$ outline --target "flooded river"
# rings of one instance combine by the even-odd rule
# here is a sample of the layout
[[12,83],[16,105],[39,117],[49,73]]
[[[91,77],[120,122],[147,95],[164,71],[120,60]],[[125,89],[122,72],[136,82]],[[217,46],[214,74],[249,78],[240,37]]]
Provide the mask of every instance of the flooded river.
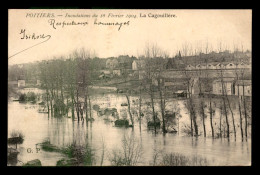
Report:
[[[25,136],[23,144],[18,145],[18,165],[34,159],[39,159],[43,166],[55,166],[57,161],[65,157],[61,153],[47,152],[35,149],[41,147],[37,144],[49,139],[52,144],[60,147],[65,146],[73,142],[80,144],[88,142],[95,151],[98,162],[102,154],[103,144],[105,147],[103,165],[111,165],[109,159],[112,150],[122,148],[122,137],[129,136],[136,138],[136,144],[141,144],[143,153],[139,165],[150,165],[152,160],[153,154],[155,149],[170,153],[180,153],[184,155],[198,155],[209,159],[209,165],[219,166],[220,165],[251,165],[251,138],[246,142],[242,142],[238,138],[236,142],[231,138],[229,142],[225,139],[213,139],[209,136],[205,138],[201,136],[197,138],[193,138],[182,134],[166,134],[165,136],[160,132],[156,135],[151,131],[146,128],[146,121],[144,118],[140,131],[138,122],[136,120],[134,129],[130,128],[119,128],[114,126],[113,122],[106,122],[103,117],[98,116],[96,111],[92,110],[92,114],[95,121],[91,123],[72,121],[72,119],[67,117],[61,118],[56,118],[48,117],[48,114],[37,112],[39,106],[36,104],[24,104],[17,102],[8,102],[8,132],[15,130],[21,131]],[[119,116],[123,115],[127,115],[127,107],[120,104],[127,102],[125,96],[121,95],[111,95],[91,97],[92,106],[98,103],[101,107],[116,108],[119,112]],[[184,122],[187,111],[181,110],[182,116],[180,123]],[[131,97],[132,107],[134,108],[135,97]],[[180,108],[183,108],[180,101]],[[209,123],[205,124],[209,127]]]

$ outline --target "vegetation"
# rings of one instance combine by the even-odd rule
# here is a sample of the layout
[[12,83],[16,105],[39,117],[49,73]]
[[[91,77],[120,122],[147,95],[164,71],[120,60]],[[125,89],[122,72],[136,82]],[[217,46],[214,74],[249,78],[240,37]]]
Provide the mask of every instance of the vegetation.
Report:
[[22,144],[24,140],[24,134],[20,131],[13,130],[10,134],[10,138],[8,138],[8,144],[12,144],[16,145],[16,149],[17,148],[17,144]]
[[187,156],[177,153],[164,153],[162,156],[161,160],[157,161],[155,165],[154,163],[154,166],[207,166],[208,164],[207,158],[206,160],[205,158],[195,155],[196,156]]
[[95,164],[96,162],[95,153],[93,149],[88,144],[84,145],[79,145],[75,142],[73,142],[70,144],[64,147],[60,148],[55,146],[56,145],[51,144],[49,140],[45,140],[44,142],[40,143],[41,148],[43,151],[50,152],[58,152],[64,154],[67,158],[62,159],[58,161],[56,165],[59,166],[90,166]]
[[[95,153],[93,149],[88,144],[84,145],[77,145],[74,141],[73,143],[69,145],[65,148],[61,152],[68,156],[69,160],[66,165],[73,164],[71,165],[82,166],[88,166],[95,165]],[[64,160],[60,160],[62,161],[57,162],[57,166],[59,163],[61,166],[61,162]]]
[[210,165],[211,162],[205,158],[201,156],[197,155],[186,155],[174,152],[172,152],[168,153],[161,149],[154,149],[153,152],[152,161],[150,161],[150,165],[155,166],[206,166]]
[[20,94],[19,99],[20,102],[29,102],[27,101],[35,103],[37,99],[37,97],[35,93],[34,92],[30,92],[26,94],[22,93],[24,94]]
[[140,163],[143,152],[143,150],[141,144],[132,136],[127,136],[125,134],[122,140],[122,145],[121,149],[115,149],[111,152],[113,153],[109,155],[109,161],[110,161],[112,166],[134,166]]
[[46,151],[47,152],[61,152],[61,149],[51,144],[49,140],[47,140],[43,141],[40,145],[42,150]]
[[124,126],[125,127],[129,127],[129,121],[125,119],[120,119],[115,121],[115,126],[120,127]]

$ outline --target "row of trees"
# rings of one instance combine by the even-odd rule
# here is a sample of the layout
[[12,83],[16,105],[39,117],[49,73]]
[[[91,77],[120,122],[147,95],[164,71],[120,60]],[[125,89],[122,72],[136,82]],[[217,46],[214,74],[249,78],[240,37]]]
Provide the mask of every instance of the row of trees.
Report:
[[57,116],[68,115],[70,111],[73,121],[75,118],[75,112],[76,110],[77,121],[84,121],[85,118],[87,122],[91,116],[91,100],[89,94],[88,87],[92,84],[91,73],[93,69],[90,65],[90,60],[91,56],[90,51],[83,49],[79,49],[81,50],[74,51],[66,60],[62,58],[55,59],[51,61],[44,61],[39,64],[40,75],[39,76],[42,83],[42,87],[46,90],[45,99],[48,112],[52,116]]
[[[213,79],[203,70],[199,70],[195,72],[184,70],[182,72],[185,82],[187,93],[186,108],[188,109],[190,117],[190,134],[193,136],[199,136],[198,115],[202,119],[203,135],[207,137],[205,120],[208,112],[210,119],[211,134],[213,138],[218,137],[225,137],[230,138],[230,122],[229,115],[230,113],[235,141],[237,136],[235,117],[234,111],[231,106],[232,103],[238,102],[240,117],[240,122],[241,136],[242,140],[247,139],[248,127],[248,116],[247,111],[250,110],[246,104],[245,87],[243,83],[243,92],[238,92],[238,96],[229,96],[227,92],[227,86],[224,80],[223,70],[220,69],[218,73],[218,77],[221,81],[221,88],[222,95],[220,96],[222,100],[220,101],[218,106],[216,105],[216,101],[212,93],[212,83]],[[167,132],[165,121],[166,121],[166,105],[167,95],[162,80],[165,69],[165,65],[168,54],[157,46],[156,44],[152,45],[148,44],[144,51],[144,64],[142,74],[140,70],[138,72],[142,77],[140,83],[140,89],[144,88],[150,97],[152,112],[152,120],[156,124],[157,112],[155,109],[155,98],[157,92],[159,97],[160,111],[159,111],[162,121],[162,129],[163,133]],[[210,51],[208,42],[205,44],[205,50],[199,49],[193,51],[198,59],[194,62],[201,63],[207,63],[210,59],[206,57],[200,58],[202,51],[206,54]],[[221,112],[220,114],[219,133],[215,134],[214,124],[214,120],[216,112],[216,108],[219,108]],[[244,69],[236,68],[234,77],[238,80],[244,80],[245,71]],[[185,44],[179,54],[185,57],[189,52],[191,45]],[[235,47],[236,52],[234,52],[233,61],[238,63],[242,61],[234,54],[239,52]],[[139,93],[140,103],[142,98],[142,92],[141,89]],[[222,44],[220,43],[218,52],[222,52]],[[207,93],[207,101],[202,94],[206,91]],[[198,95],[194,96],[195,89],[198,89]],[[139,119],[141,112],[141,102],[139,108]],[[224,61],[224,55],[222,59],[219,60],[220,63]],[[221,115],[225,116],[225,120],[224,122]],[[224,123],[224,131],[221,130]],[[156,133],[156,125],[153,126]],[[245,120],[244,125],[243,124],[243,119]]]

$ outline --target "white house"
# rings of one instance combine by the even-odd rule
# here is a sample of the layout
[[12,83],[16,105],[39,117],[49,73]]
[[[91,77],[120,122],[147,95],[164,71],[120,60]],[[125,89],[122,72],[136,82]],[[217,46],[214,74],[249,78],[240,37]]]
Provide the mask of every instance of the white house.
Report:
[[196,64],[196,69],[206,69],[207,67],[207,65],[205,64],[198,64],[197,66]]
[[229,63],[227,64],[226,65],[226,69],[232,69],[236,68],[236,65],[233,63]]
[[215,65],[210,63],[208,64],[207,65],[207,69],[216,69]]
[[41,86],[41,81],[39,80],[37,80],[36,84],[37,86]]
[[213,94],[218,95],[222,95],[224,89],[224,94],[230,95],[234,95],[235,93],[235,89],[234,78],[223,78],[223,86],[222,88],[222,83],[221,79],[220,79],[213,81]]
[[132,63],[132,70],[138,70],[144,68],[145,64],[145,61],[143,60],[134,60]]
[[25,87],[25,80],[18,80],[18,87]]
[[244,94],[244,96],[252,96],[251,84],[252,86],[251,80],[238,80],[235,85],[235,94],[241,96]]
[[196,68],[192,65],[190,64],[186,66],[186,70],[194,70]]
[[216,65],[216,69],[225,69],[225,65],[221,63],[219,63]]
[[107,75],[111,74],[111,71],[109,70],[101,70],[101,73]]

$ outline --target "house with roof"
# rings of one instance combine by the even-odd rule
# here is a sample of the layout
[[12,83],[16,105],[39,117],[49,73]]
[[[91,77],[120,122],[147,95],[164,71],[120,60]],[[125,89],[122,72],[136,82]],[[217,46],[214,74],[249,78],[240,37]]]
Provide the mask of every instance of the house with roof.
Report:
[[236,65],[234,63],[230,62],[231,63],[227,63],[225,67],[227,69],[232,69],[236,68]]
[[197,69],[206,69],[207,68],[207,64],[203,63],[199,64],[198,64],[194,67]]
[[36,82],[36,86],[41,86],[41,81],[37,79]]
[[[213,94],[218,95],[222,95],[223,93],[229,95],[235,95],[235,83],[234,78],[223,78],[223,80],[220,79],[214,80],[212,86],[213,84]],[[222,84],[222,80],[223,82],[223,87]]]
[[207,65],[207,69],[216,69],[216,65],[218,65],[213,63],[208,63]]
[[185,69],[188,70],[192,70],[196,69],[195,66],[194,66],[190,64],[188,64]]
[[247,96],[252,96],[252,84],[251,80],[237,80],[235,84],[235,95],[244,96],[242,95]]
[[25,80],[18,80],[18,87],[25,87]]
[[221,63],[217,63],[219,64],[216,64],[216,69],[225,69],[225,64]]
[[243,69],[250,68],[251,68],[251,64],[244,61],[241,61],[241,62],[237,64],[237,68]]
[[132,63],[132,70],[138,70],[146,68],[145,67],[145,61],[143,60],[134,60]]

